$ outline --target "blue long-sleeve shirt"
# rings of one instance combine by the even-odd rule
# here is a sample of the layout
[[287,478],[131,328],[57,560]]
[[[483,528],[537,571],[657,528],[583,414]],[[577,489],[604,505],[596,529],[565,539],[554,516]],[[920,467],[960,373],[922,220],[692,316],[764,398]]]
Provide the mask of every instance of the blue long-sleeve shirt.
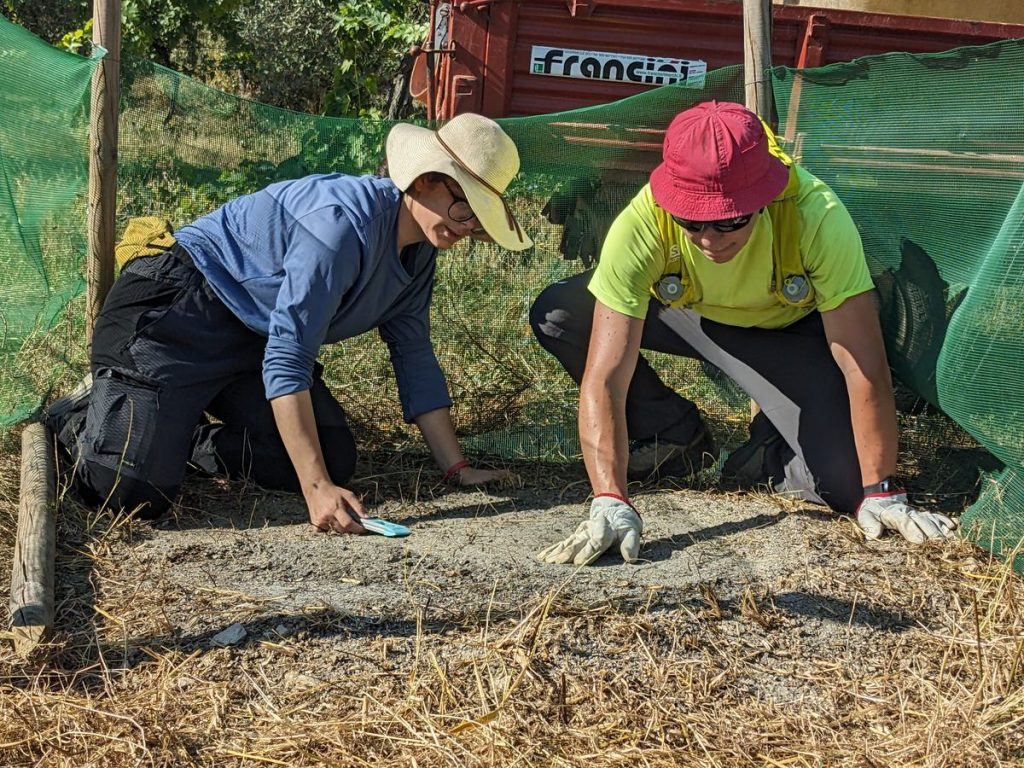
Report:
[[405,417],[408,422],[424,412],[452,405],[447,386],[429,339],[429,310],[437,249],[426,242],[408,248],[403,262],[397,250],[397,219],[402,195],[390,179],[329,174],[276,183],[256,193],[238,198],[174,233],[221,300],[246,326],[267,338],[262,372],[268,400],[311,387],[314,363],[322,344],[350,338],[376,327],[389,348]]

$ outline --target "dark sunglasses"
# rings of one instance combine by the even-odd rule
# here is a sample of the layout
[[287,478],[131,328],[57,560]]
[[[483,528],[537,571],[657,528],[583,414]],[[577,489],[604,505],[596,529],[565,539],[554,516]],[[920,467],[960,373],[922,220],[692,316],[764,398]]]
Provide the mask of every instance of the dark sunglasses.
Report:
[[673,215],[672,217],[674,221],[687,231],[693,233],[699,233],[703,231],[705,227],[710,227],[720,233],[727,233],[736,231],[747,226],[755,214],[754,213],[734,218],[711,221],[696,221],[684,219]]

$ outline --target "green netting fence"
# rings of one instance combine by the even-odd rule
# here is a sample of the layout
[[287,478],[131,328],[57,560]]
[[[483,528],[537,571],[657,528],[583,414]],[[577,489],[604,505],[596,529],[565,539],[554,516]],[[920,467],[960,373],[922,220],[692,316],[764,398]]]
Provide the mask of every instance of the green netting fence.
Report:
[[[961,520],[970,537],[995,552],[1008,555],[1024,540],[1024,388],[1019,375],[1024,329],[1020,308],[1024,292],[1024,41],[1015,40],[932,55],[887,54],[814,70],[775,69],[773,75],[781,132],[791,152],[839,193],[859,225],[882,301],[882,317],[890,359],[900,384],[902,471],[919,497],[944,509],[968,508]],[[432,320],[438,355],[449,376],[459,434],[472,451],[505,457],[553,460],[578,455],[574,385],[533,340],[526,320],[531,300],[545,285],[591,265],[611,219],[639,188],[659,157],[661,132],[675,113],[707,98],[743,101],[742,68],[736,65],[709,73],[703,87],[668,86],[617,102],[568,112],[500,121],[520,147],[524,168],[511,193],[515,208],[538,245],[521,255],[476,242],[440,257]],[[89,86],[96,62],[58,51],[0,17],[0,264],[3,268],[0,423],[8,428],[34,415],[53,391],[63,391],[85,368],[83,279],[86,244]],[[231,199],[277,180],[317,172],[376,173],[389,122],[318,117],[277,109],[224,94],[152,63],[124,56],[122,69],[118,180],[118,232],[132,215],[161,214],[181,225]],[[373,333],[325,349],[326,379],[344,405],[365,448],[408,444],[414,437],[402,423],[387,351]],[[749,401],[733,384],[698,364],[652,355],[669,382],[704,407],[721,442],[730,447],[744,440]]]

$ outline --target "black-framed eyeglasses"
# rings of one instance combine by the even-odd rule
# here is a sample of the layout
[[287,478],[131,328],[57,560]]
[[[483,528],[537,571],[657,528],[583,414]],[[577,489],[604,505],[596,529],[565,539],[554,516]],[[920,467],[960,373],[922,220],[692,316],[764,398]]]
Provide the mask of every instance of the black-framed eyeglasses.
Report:
[[736,231],[747,226],[755,214],[754,213],[729,219],[725,219],[710,221],[695,221],[681,218],[673,215],[672,217],[674,221],[687,231],[693,233],[701,233],[705,227],[710,227],[720,233],[727,233]]
[[448,211],[448,216],[454,221],[461,223],[466,222],[477,217],[475,213],[470,206],[467,199],[456,194],[445,177],[442,182],[453,199]]

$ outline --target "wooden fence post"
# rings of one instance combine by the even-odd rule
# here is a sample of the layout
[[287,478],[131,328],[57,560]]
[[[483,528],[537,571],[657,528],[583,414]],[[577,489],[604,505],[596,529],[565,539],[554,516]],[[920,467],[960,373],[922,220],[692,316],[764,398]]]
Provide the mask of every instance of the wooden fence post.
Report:
[[744,69],[745,95],[747,108],[753,111],[774,127],[777,123],[769,70],[771,66],[772,0],[743,0]]
[[91,343],[94,324],[113,281],[117,174],[117,156],[120,85],[119,81],[121,36],[120,30],[121,0],[94,0],[93,42],[107,50],[107,54],[93,73],[90,124],[90,139],[86,331],[87,341]]
[[[771,64],[772,0],[743,0],[744,70],[745,94],[746,106],[774,128],[777,123],[777,119],[769,70]],[[750,400],[750,414],[752,419],[758,412],[759,407],[755,400]]]

